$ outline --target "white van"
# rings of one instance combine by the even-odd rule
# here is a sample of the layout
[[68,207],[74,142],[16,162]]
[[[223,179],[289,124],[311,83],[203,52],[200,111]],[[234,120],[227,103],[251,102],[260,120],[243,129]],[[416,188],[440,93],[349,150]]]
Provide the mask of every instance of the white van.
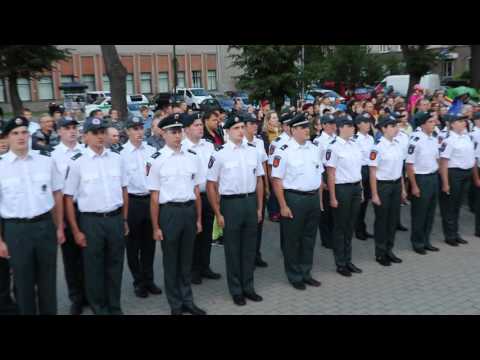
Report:
[[[401,96],[406,96],[407,94],[410,79],[410,75],[392,75],[385,78],[381,81],[382,88],[385,88],[391,86],[393,87],[394,91],[400,93]],[[438,74],[426,74],[421,79],[420,84],[424,89],[428,89],[430,93],[441,88],[440,83],[440,79]]]
[[200,105],[204,100],[209,99],[213,99],[213,97],[209,94],[202,88],[177,88],[177,95],[183,96],[185,102],[188,106],[194,110],[200,110]]

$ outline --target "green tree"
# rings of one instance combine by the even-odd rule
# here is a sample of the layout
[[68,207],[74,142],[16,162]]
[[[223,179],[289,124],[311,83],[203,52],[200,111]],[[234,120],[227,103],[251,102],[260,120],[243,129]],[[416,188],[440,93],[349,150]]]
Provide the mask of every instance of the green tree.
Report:
[[438,57],[437,53],[428,48],[428,45],[401,45],[401,48],[404,59],[406,65],[406,69],[410,77],[409,88],[408,86],[407,96],[410,96],[414,85],[419,83],[423,75],[427,74],[436,64],[438,61]]
[[299,79],[301,79],[301,64],[300,60],[301,52],[301,46],[283,45],[231,45],[228,50],[233,61],[232,65],[240,68],[244,72],[237,77],[237,86],[241,89],[247,90],[251,92],[251,96],[256,99],[267,99],[274,102],[276,111],[280,111],[284,103],[284,99],[285,95],[291,96],[298,92],[299,88]]
[[38,79],[44,73],[50,71],[54,68],[56,62],[60,60],[66,60],[70,53],[69,49],[62,50],[53,45],[0,45],[0,78],[7,78],[10,97],[12,107],[14,115],[20,115],[23,105],[18,93],[17,84],[17,78]]

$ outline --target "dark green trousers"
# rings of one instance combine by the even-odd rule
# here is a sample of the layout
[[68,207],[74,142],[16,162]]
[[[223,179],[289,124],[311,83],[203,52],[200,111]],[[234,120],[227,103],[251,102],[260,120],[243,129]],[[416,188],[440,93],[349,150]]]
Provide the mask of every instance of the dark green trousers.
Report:
[[287,277],[291,283],[297,283],[311,278],[311,272],[313,264],[313,258],[315,243],[317,232],[318,219],[320,211],[320,201],[318,193],[311,195],[304,195],[285,191],[285,198],[287,205],[291,210],[293,214],[293,219],[285,218],[281,218],[284,231],[284,264]]
[[445,194],[444,192],[440,191],[440,209],[442,220],[442,224],[445,240],[454,240],[459,237],[458,228],[458,223],[461,205],[462,205],[462,199],[465,191],[470,181],[471,175],[471,169],[464,170],[457,168],[448,168],[448,174],[450,189],[450,195]]
[[362,235],[367,232],[367,227],[365,222],[365,218],[368,205],[371,198],[371,195],[369,179],[370,179],[369,174],[369,166],[362,166],[361,172],[362,174],[362,183],[364,195],[364,202],[361,203],[355,226],[355,232]]
[[438,173],[425,175],[417,174],[415,176],[417,184],[420,190],[420,199],[413,195],[411,198],[411,226],[412,230],[411,235],[411,242],[414,249],[423,249],[427,246],[431,246],[430,237],[434,220],[439,188],[438,183]]
[[382,257],[391,254],[394,246],[394,240],[399,218],[401,194],[401,181],[383,181],[377,180],[377,189],[381,204],[380,206],[374,205],[375,219],[374,226],[375,232],[374,236],[375,242],[375,256],[381,256]]
[[[0,315],[7,314],[11,312],[12,305],[13,303],[11,295],[11,269],[8,260],[0,257]],[[2,226],[2,238],[4,235],[4,227],[2,219],[0,219]]]
[[212,235],[214,218],[214,214],[207,197],[206,193],[201,193],[202,211],[202,232],[196,235],[196,238],[194,242],[194,247],[192,267],[192,274],[199,275],[210,269],[210,264],[212,240]]
[[360,183],[361,182],[353,184],[336,184],[335,187],[338,204],[338,208],[332,208],[334,222],[333,223],[333,242],[335,262],[338,267],[343,266],[352,261],[352,248],[351,244],[353,235],[353,231],[360,207],[361,201],[361,188]]
[[[475,235],[476,235],[480,234],[480,188],[476,187],[472,180],[472,182],[471,187],[474,188],[474,200],[475,220]],[[476,171],[480,171],[479,167],[476,167]]]
[[38,314],[43,315],[57,315],[57,247],[56,230],[51,218],[39,222],[27,223],[18,223],[4,219],[4,237],[10,253],[10,262],[15,276],[16,298],[20,315],[37,315],[37,299],[38,301]]
[[257,206],[256,195],[243,198],[228,198],[222,197],[220,202],[221,212],[225,220],[224,235],[224,246],[226,265],[227,280],[229,291],[232,296],[241,295],[245,292],[254,292],[254,274],[257,239]]
[[177,310],[181,309],[182,305],[190,307],[193,303],[193,295],[191,287],[191,275],[194,247],[194,243],[196,235],[196,214],[194,202],[187,206],[161,205],[159,220],[159,224],[163,234],[164,238],[161,244],[163,255],[164,279],[166,296],[169,304],[172,310]]
[[85,286],[87,299],[95,315],[112,315],[121,313],[121,292],[125,247],[126,240],[124,234],[123,216],[119,215],[108,217],[101,217],[80,213],[79,222],[81,231],[85,234],[87,241],[87,247],[83,249],[83,255],[85,278]]

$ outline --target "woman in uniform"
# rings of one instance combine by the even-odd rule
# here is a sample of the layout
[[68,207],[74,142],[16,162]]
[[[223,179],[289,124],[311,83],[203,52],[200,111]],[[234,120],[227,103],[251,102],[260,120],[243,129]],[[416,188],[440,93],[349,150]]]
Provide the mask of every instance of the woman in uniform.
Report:
[[371,151],[369,164],[370,170],[370,182],[372,198],[375,214],[375,222],[374,226],[375,230],[375,251],[376,261],[383,266],[390,266],[391,262],[398,263],[403,261],[395,256],[393,252],[395,234],[398,222],[400,207],[400,201],[406,198],[405,188],[402,174],[404,157],[402,145],[395,139],[399,130],[396,117],[389,115],[383,117],[379,118],[378,126],[383,135],[376,143]]
[[363,271],[352,263],[351,255],[352,251],[351,241],[353,236],[353,232],[362,199],[361,170],[361,163],[362,157],[360,148],[353,138],[354,128],[352,119],[349,115],[337,118],[338,136],[329,144],[325,153],[325,164],[327,168],[328,186],[330,197],[330,203],[333,213],[334,224],[333,225],[333,244],[335,261],[337,268],[337,272],[343,276],[351,276],[352,273],[360,273]]

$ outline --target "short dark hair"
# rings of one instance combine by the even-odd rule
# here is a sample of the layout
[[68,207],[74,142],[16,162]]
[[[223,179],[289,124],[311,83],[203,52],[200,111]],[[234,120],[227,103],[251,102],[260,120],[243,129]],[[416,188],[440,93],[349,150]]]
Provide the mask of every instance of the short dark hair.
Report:
[[202,120],[206,120],[210,118],[211,116],[215,115],[215,111],[217,111],[217,109],[209,109],[203,113]]
[[[97,112],[102,111],[98,109],[94,109],[96,110],[92,110],[89,115],[91,117],[93,117]],[[58,110],[54,111],[54,113],[59,111],[56,111]]]

